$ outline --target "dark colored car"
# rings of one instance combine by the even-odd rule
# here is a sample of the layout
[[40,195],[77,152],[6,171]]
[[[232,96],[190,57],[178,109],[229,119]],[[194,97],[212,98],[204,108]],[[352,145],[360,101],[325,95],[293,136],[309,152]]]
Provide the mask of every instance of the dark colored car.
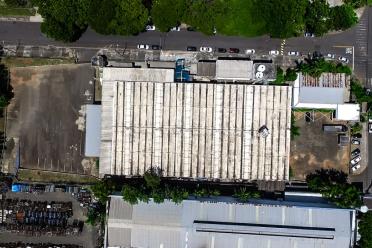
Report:
[[359,139],[363,137],[362,136],[360,133],[355,133],[357,134],[353,134],[352,137],[353,138]]
[[193,27],[187,27],[187,31],[195,31],[197,30]]
[[187,51],[197,51],[197,48],[193,46],[188,46],[187,49]]
[[151,46],[152,50],[160,50],[161,48],[161,46],[157,45],[153,45]]
[[360,149],[358,148],[356,149],[351,152],[351,156],[354,157],[360,154]]
[[218,53],[225,53],[228,51],[224,48],[219,48],[217,49]]
[[229,48],[229,53],[239,53],[240,50],[237,48]]

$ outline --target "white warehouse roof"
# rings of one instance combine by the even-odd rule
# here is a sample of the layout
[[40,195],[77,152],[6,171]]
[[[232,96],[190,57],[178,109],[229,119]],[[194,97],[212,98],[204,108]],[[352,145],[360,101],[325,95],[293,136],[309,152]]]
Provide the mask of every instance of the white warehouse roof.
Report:
[[358,104],[339,104],[338,106],[337,104],[336,115],[336,119],[338,120],[355,121],[359,121],[360,119],[360,105]]
[[254,78],[253,73],[253,61],[243,60],[228,60],[220,59],[216,61],[216,78],[217,80],[246,81],[252,80]]
[[349,248],[353,242],[355,214],[355,210],[347,209],[324,208],[313,206],[299,206],[283,202],[259,202],[242,204],[237,202],[213,200],[212,202],[193,200],[186,200],[177,205],[169,201],[159,204],[151,202],[147,203],[142,202],[133,206],[123,201],[121,197],[110,197],[109,206],[105,247],[118,247],[181,248],[187,247],[220,248],[232,247],[243,248],[247,247],[262,248],[312,248],[316,247],[329,248]]
[[[152,166],[160,167],[163,171],[163,176],[172,177],[203,178],[233,180],[289,180],[290,123],[291,115],[291,86],[282,87],[234,84],[142,82],[103,81],[102,95],[102,124],[100,166],[100,176],[109,175],[141,175]],[[270,134],[265,138],[257,132],[265,124]]]

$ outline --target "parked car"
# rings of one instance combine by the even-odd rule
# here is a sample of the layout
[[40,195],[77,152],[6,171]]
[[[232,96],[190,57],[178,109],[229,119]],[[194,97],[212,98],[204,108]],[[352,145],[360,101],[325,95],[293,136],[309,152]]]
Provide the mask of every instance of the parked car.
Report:
[[144,49],[148,50],[150,46],[145,44],[138,44],[137,47],[139,49]]
[[197,51],[197,48],[193,46],[188,46],[187,49],[187,51]]
[[351,167],[352,171],[354,172],[360,168],[360,164],[358,163],[356,164],[355,165]]
[[279,51],[277,50],[271,50],[270,52],[269,50],[269,55],[275,56],[279,55]]
[[216,50],[220,53],[225,53],[228,51],[224,48],[219,48]]
[[354,157],[360,155],[360,149],[358,148],[356,149],[351,152],[351,156]]
[[353,138],[351,141],[352,144],[356,145],[360,145],[361,143],[359,139]]
[[338,60],[344,63],[349,63],[349,60],[345,57],[339,57]]
[[300,56],[300,53],[297,51],[289,51],[288,54],[290,56]]
[[355,157],[350,161],[351,166],[352,165],[353,166],[360,162],[361,160],[361,156],[359,155]]
[[362,134],[358,133],[356,133],[352,135],[352,139],[353,138],[359,139],[362,138]]
[[255,54],[255,50],[253,49],[247,49],[246,51],[245,49],[245,54]]
[[152,50],[159,50],[162,48],[158,45],[153,45],[151,46]]
[[315,35],[313,33],[307,32],[303,35],[306,37],[315,37]]
[[187,27],[187,31],[195,31],[197,30],[193,27]]
[[331,54],[330,53],[326,54],[325,58],[332,59],[336,58],[335,57],[335,54]]
[[372,133],[372,123],[370,123],[372,122],[368,123],[368,129],[369,133]]
[[146,27],[146,31],[152,31],[156,30],[155,25],[147,25]]
[[237,48],[229,48],[229,53],[239,53],[240,50]]
[[180,27],[178,26],[171,28],[170,31],[180,31]]
[[200,51],[203,52],[213,52],[213,49],[210,47],[200,47]]

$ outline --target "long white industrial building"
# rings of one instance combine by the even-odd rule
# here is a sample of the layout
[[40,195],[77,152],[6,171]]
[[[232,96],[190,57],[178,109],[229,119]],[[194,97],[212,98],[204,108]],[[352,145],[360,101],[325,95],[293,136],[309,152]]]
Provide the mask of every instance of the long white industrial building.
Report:
[[[173,69],[104,68],[102,82],[102,125],[99,175],[121,175],[130,176],[141,175],[152,166],[161,167],[164,176],[174,177],[220,179],[229,181],[234,180],[289,180],[289,170],[290,129],[292,88],[288,86],[274,86],[239,84],[203,83],[173,83]],[[259,129],[264,129],[264,133],[259,133]]]

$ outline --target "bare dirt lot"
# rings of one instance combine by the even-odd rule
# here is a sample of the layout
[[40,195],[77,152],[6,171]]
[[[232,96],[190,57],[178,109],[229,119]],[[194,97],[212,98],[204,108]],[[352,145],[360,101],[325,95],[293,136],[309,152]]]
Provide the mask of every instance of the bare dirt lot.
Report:
[[350,145],[344,146],[338,146],[338,138],[337,134],[324,133],[321,125],[330,123],[335,124],[330,118],[331,114],[323,112],[314,112],[313,119],[315,121],[305,122],[305,112],[295,112],[296,125],[300,128],[300,135],[291,140],[291,148],[290,165],[293,176],[291,179],[301,180],[305,180],[307,174],[321,168],[332,168],[344,171],[348,173],[349,169],[348,168]]
[[62,65],[15,68],[11,68],[11,83],[14,89],[14,96],[8,108],[7,137],[19,137],[20,166],[26,168],[55,171],[84,174],[90,174],[92,169],[82,166],[84,151],[84,131],[78,129],[77,121],[82,115],[82,105],[92,103],[94,91],[93,87],[92,79],[94,75],[92,68],[88,63],[84,65]]

